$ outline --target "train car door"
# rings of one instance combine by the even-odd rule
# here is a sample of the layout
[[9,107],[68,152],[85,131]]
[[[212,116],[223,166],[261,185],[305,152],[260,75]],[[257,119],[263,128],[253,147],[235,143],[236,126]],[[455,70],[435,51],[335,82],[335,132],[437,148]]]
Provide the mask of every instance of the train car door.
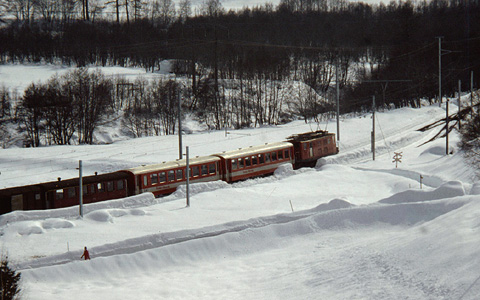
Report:
[[18,194],[20,195],[13,195],[11,198],[11,209],[12,211],[19,210],[23,210],[23,194]]
[[48,209],[53,208],[52,206],[54,202],[54,200],[56,196],[56,191],[48,191],[46,194],[46,207],[44,208]]

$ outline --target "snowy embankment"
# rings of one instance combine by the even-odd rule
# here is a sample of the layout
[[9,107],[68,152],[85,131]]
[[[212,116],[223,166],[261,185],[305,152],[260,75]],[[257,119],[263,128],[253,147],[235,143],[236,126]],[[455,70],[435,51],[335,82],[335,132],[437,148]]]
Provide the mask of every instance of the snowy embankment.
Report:
[[[479,290],[471,284],[475,279],[475,266],[467,261],[476,261],[477,234],[474,230],[480,223],[472,218],[472,212],[480,209],[480,197],[461,196],[450,199],[441,198],[439,191],[457,194],[460,187],[450,183],[426,194],[415,203],[408,202],[389,205],[354,206],[343,200],[334,200],[306,211],[262,217],[240,222],[234,222],[203,228],[148,236],[93,248],[91,252],[94,259],[88,262],[78,261],[81,250],[22,264],[24,281],[35,284],[27,285],[35,299],[50,298],[55,295],[52,291],[68,292],[69,298],[115,299],[120,295],[129,298],[140,294],[144,298],[171,298],[244,299],[245,294],[263,299],[304,299],[317,295],[331,299],[379,299],[403,297],[415,299],[451,299],[456,298],[473,299]],[[458,257],[457,247],[461,247],[462,255]],[[431,195],[439,195],[440,199],[433,200]],[[452,230],[451,223],[457,224]]]
[[[206,227],[152,235],[135,238],[91,248],[91,253],[96,257],[106,257],[122,254],[135,253],[149,249],[162,247],[198,239],[220,236],[224,234],[264,228],[273,225],[287,224],[283,229],[290,232],[289,227],[300,229],[299,231],[293,230],[289,235],[309,233],[320,230],[352,226],[366,226],[378,223],[393,225],[412,225],[430,220],[458,208],[472,199],[468,198],[451,201],[430,202],[426,204],[416,203],[405,205],[364,207],[356,207],[348,202],[341,199],[335,199],[311,209],[298,212],[256,218],[243,221],[237,221]],[[450,182],[433,191],[407,191],[396,194],[378,202],[383,203],[422,202],[460,196],[464,196],[463,186],[458,182]],[[32,268],[68,263],[77,260],[82,251],[76,251],[26,262],[18,265],[20,269]],[[136,214],[134,210],[105,209],[91,212],[86,214],[86,218],[101,222],[113,222],[113,218],[123,217],[128,214],[140,216],[144,213]],[[71,221],[42,221],[42,229],[49,229],[70,228],[74,226]],[[27,234],[32,234],[40,232],[31,231]]]

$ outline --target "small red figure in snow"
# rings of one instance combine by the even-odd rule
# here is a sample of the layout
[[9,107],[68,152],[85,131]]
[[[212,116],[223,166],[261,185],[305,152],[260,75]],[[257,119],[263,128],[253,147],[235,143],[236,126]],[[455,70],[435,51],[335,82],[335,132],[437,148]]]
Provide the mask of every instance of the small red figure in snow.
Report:
[[86,260],[90,260],[90,256],[88,251],[86,246],[84,249],[83,255],[80,257],[83,258]]

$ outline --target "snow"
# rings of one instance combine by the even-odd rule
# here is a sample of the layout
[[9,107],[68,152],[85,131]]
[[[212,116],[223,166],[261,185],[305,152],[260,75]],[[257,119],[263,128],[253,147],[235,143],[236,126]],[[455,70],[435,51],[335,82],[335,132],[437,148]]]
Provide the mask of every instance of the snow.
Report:
[[[480,289],[478,245],[480,241],[480,187],[472,167],[457,148],[458,132],[451,132],[449,148],[454,154],[445,156],[446,139],[439,139],[424,145],[437,131],[420,132],[415,130],[444,116],[446,108],[437,105],[415,109],[405,108],[377,113],[376,157],[373,162],[370,148],[371,114],[341,119],[340,154],[319,160],[315,168],[293,169],[291,165],[282,165],[273,176],[253,179],[229,185],[220,181],[191,185],[191,207],[186,207],[185,188],[181,187],[174,194],[157,199],[150,194],[86,205],[83,218],[78,217],[78,207],[40,211],[18,211],[0,216],[0,243],[14,265],[22,274],[23,296],[28,299],[363,299],[477,299]],[[177,159],[179,142],[174,135],[127,140],[112,138],[111,144],[95,145],[0,149],[0,188],[77,176],[78,159],[83,159],[84,175]],[[224,132],[195,130],[184,137],[183,145],[189,145],[191,155],[204,155],[260,144],[285,140],[287,136],[320,128],[335,132],[335,120],[318,124],[297,121],[284,125]],[[396,169],[392,160],[394,152],[403,152],[402,161]],[[86,245],[92,258],[88,262],[80,259]]]

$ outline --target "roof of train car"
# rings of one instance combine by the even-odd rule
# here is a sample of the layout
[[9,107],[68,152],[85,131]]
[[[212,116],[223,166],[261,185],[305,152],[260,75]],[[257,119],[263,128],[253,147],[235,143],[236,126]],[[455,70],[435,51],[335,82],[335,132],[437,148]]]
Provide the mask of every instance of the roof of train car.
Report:
[[22,194],[28,192],[38,192],[40,191],[40,187],[37,185],[26,185],[28,186],[23,186],[13,187],[2,189],[0,191],[0,197],[5,197],[5,196],[9,197],[13,195]]
[[268,143],[263,145],[251,146],[247,148],[241,148],[237,150],[227,151],[221,153],[213,154],[220,157],[221,157],[225,159],[229,159],[234,158],[241,157],[257,153],[259,153],[278,150],[287,147],[292,147],[293,145],[289,142],[276,142],[274,143]]
[[[9,196],[29,192],[39,192],[43,189],[50,190],[55,189],[59,189],[71,187],[79,185],[79,178],[72,178],[68,179],[41,183],[31,185],[7,188],[0,190],[0,196]],[[126,178],[128,176],[122,172],[112,172],[114,173],[109,173],[97,175],[83,176],[82,179],[83,184],[88,184],[95,183],[112,180],[117,180]]]
[[287,138],[287,141],[292,142],[308,142],[316,139],[321,138],[328,136],[333,136],[336,134],[327,132],[328,131],[318,130],[320,131],[308,132],[300,134],[295,134]]
[[[126,174],[118,171],[118,172],[109,173],[96,175],[82,176],[82,181],[84,185],[106,181],[123,179],[128,178]],[[48,190],[56,189],[60,189],[69,187],[78,186],[79,184],[79,178],[73,178],[69,179],[38,184]]]
[[[178,168],[186,166],[186,159],[179,160],[166,162],[160,164],[146,165],[133,168],[129,169],[123,170],[124,171],[132,173],[136,175],[142,174],[171,169]],[[189,158],[189,165],[196,165],[206,163],[215,162],[220,160],[220,158],[213,156],[198,156]]]

